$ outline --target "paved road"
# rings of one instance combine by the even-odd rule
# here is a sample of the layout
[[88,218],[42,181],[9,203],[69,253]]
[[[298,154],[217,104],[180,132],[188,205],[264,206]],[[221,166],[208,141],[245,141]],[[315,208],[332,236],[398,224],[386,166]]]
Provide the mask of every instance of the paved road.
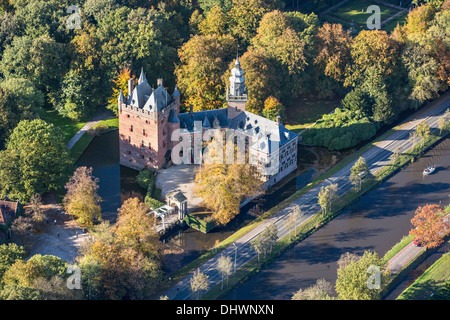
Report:
[[[237,252],[236,267],[239,268],[251,260],[256,258],[257,254],[251,246],[250,241],[266,228],[269,224],[274,223],[278,230],[279,239],[288,233],[288,231],[285,226],[285,219],[294,206],[300,205],[303,213],[303,217],[299,224],[303,223],[320,211],[320,207],[317,202],[318,193],[321,187],[334,183],[338,183],[338,195],[340,196],[346,193],[354,187],[349,181],[350,169],[356,160],[355,160],[305,194],[297,199],[290,205],[283,209],[223,250],[221,255],[230,256],[233,262],[235,261],[235,255]],[[398,146],[402,152],[407,150],[414,145],[409,139],[410,132],[415,129],[418,124],[423,121],[427,121],[432,130],[437,129],[438,118],[450,107],[450,95],[446,95],[437,101],[432,107],[428,107],[425,111],[418,112],[414,117],[409,119],[394,133],[362,155],[365,159],[373,174],[390,163],[390,156]],[[178,283],[165,293],[169,299],[180,300],[187,300],[195,298],[189,288],[189,283],[193,273],[190,273]],[[221,277],[219,273],[216,269],[217,264],[217,260],[220,255],[216,255],[199,267],[200,271],[209,276],[210,288],[220,283]],[[416,144],[421,142],[416,140]]]

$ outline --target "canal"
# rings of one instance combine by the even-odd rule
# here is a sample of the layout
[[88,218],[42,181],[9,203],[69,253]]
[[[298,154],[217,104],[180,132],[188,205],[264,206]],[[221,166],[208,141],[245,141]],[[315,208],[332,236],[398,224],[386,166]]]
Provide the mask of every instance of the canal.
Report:
[[[202,233],[191,228],[185,227],[179,229],[161,238],[164,244],[164,257],[167,274],[171,274],[213,247],[216,243],[225,239],[254,219],[312,181],[350,153],[352,149],[345,152],[330,152],[324,148],[306,147],[300,147],[298,157],[298,169],[264,195],[241,208],[241,213],[225,227],[216,228],[207,234]],[[117,217],[117,210],[128,197],[138,197],[143,201],[146,191],[139,186],[136,181],[137,171],[119,165],[119,155],[118,130],[95,137],[76,163],[77,166],[93,167],[93,175],[99,179],[99,195],[102,199],[101,207],[103,220],[108,220],[113,224]]]
[[[294,292],[314,285],[317,279],[324,278],[334,285],[337,277],[337,262],[340,256],[347,252],[361,254],[366,250],[375,250],[381,257],[411,229],[410,221],[417,207],[432,204],[448,205],[450,201],[450,138],[448,138],[428,152],[422,157],[366,195],[326,225],[305,240],[295,246],[255,276],[229,293],[224,299],[233,300],[249,299],[253,300],[290,300]],[[423,176],[423,169],[432,164],[438,165],[435,173],[429,176]]]

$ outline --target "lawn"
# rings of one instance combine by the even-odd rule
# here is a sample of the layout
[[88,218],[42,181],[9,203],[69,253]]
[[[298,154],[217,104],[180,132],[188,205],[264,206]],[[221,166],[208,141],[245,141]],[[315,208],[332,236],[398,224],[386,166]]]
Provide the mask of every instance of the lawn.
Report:
[[367,20],[373,13],[367,13],[367,8],[371,5],[376,5],[380,7],[381,21],[383,21],[398,12],[398,10],[372,1],[358,0],[351,0],[342,6],[336,9],[331,15],[349,22],[353,21],[358,24],[366,24]]
[[66,144],[85,124],[85,121],[80,122],[76,122],[68,118],[62,116],[55,110],[46,110],[45,115],[45,120],[50,123],[61,129],[64,135]]
[[446,300],[450,299],[450,253],[446,253],[420,276],[420,277],[396,299],[400,300]]
[[285,124],[286,128],[295,132],[299,132],[306,127],[313,124],[316,121],[321,118],[323,114],[329,113],[339,106],[340,99],[336,99],[320,100],[314,97],[299,96],[294,100],[291,106],[287,107],[285,111],[285,118],[287,119],[284,124]]

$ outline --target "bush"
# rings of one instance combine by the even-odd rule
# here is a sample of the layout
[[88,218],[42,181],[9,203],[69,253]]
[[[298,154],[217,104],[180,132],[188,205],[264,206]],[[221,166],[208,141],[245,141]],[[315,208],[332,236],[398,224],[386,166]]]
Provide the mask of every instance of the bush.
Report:
[[147,189],[152,188],[153,190],[153,186],[155,181],[155,175],[153,171],[149,170],[143,170],[138,174],[137,179],[137,183],[143,188],[149,190]]
[[333,114],[329,114],[323,115],[321,119],[316,122],[316,125],[308,130],[302,135],[304,143],[318,146],[322,146],[330,150],[339,150],[348,148],[356,145],[375,136],[378,127],[379,126],[368,118],[366,114],[360,111],[344,110],[337,108]]
[[154,210],[166,204],[153,198],[147,194],[144,201],[147,206],[153,210]]

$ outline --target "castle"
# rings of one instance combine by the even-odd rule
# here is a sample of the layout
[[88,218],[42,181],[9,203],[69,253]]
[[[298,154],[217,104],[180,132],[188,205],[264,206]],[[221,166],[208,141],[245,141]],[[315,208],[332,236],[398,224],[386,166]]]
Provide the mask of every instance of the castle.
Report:
[[191,136],[198,129],[195,124],[201,123],[202,131],[209,129],[232,129],[243,133],[247,137],[246,147],[260,172],[267,167],[269,162],[276,167],[272,174],[261,179],[269,186],[274,184],[297,168],[297,150],[298,134],[286,129],[277,117],[276,122],[250,112],[246,111],[247,93],[244,74],[237,57],[229,79],[230,83],[226,93],[227,107],[221,109],[193,112],[192,107],[188,113],[180,113],[180,94],[176,86],[172,94],[168,93],[164,87],[162,78],[157,80],[157,88],[153,89],[148,82],[142,69],[137,86],[133,87],[133,79],[128,80],[128,89],[129,95],[126,99],[121,91],[118,98],[120,150],[120,164],[129,167],[139,170],[146,168],[158,170],[172,163],[171,154],[173,148],[180,142],[171,140],[172,133],[177,129]]

